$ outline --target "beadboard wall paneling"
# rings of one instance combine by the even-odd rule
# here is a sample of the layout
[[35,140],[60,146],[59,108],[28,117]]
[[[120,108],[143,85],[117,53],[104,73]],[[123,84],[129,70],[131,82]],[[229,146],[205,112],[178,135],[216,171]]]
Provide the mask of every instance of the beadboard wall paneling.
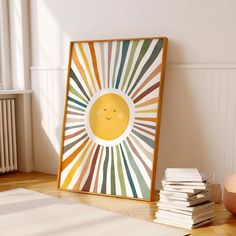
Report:
[[[161,129],[156,188],[160,189],[160,180],[163,175],[165,167],[196,167],[211,176],[215,173],[215,181],[222,184],[225,177],[236,171],[236,65],[169,65],[167,71],[165,85]],[[33,96],[32,102],[33,116],[33,130],[35,170],[50,173],[57,173],[57,168],[59,160],[60,141],[62,120],[64,107],[66,76],[66,67],[31,67],[31,73]]]

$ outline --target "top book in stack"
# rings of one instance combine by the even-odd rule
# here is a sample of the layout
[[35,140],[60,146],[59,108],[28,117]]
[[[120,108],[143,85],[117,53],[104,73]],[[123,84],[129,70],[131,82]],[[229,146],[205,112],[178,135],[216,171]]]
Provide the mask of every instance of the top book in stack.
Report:
[[172,181],[177,182],[175,181],[188,182],[203,182],[207,180],[205,175],[200,173],[199,173],[198,169],[194,168],[167,168],[165,171],[165,181],[169,181],[168,182]]

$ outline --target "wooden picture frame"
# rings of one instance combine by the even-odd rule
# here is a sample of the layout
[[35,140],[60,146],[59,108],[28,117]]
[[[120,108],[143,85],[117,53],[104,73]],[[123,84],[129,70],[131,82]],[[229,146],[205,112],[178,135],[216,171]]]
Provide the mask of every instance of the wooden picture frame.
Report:
[[114,39],[104,40],[76,41],[70,42],[70,47],[64,117],[62,133],[60,160],[58,175],[58,189],[86,193],[149,201],[154,201],[155,178],[158,152],[164,80],[168,39],[164,37],[150,37],[148,38]]

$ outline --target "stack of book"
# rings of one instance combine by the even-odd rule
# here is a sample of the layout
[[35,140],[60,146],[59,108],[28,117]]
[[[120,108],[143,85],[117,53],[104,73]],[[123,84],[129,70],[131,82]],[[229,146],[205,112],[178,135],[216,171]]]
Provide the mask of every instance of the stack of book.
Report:
[[156,217],[155,222],[167,224],[188,229],[195,228],[202,226],[211,222],[214,215],[214,207],[213,202],[210,201],[210,195],[208,187],[208,183],[206,178],[202,173],[201,175],[197,169],[187,168],[169,168],[165,170],[165,175],[162,181],[163,190],[160,191],[160,197],[158,205],[158,212],[156,213]]

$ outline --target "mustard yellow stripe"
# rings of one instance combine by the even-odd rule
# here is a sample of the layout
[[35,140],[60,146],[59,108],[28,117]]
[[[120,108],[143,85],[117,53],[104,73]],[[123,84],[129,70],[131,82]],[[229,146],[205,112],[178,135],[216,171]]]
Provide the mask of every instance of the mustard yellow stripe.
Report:
[[145,110],[137,111],[134,113],[156,113],[157,111],[157,109],[148,109],[150,110]]
[[62,183],[62,188],[66,189],[66,187],[67,189],[76,171],[79,167],[85,156],[88,150],[92,143],[92,141],[90,141],[85,149],[82,153],[80,157],[76,162],[69,172],[63,184]]
[[82,56],[85,63],[85,65],[90,77],[95,90],[96,92],[96,89],[93,76],[92,75],[91,70],[89,65],[88,60],[86,56],[85,51],[84,51],[82,43],[78,43],[79,48]]

